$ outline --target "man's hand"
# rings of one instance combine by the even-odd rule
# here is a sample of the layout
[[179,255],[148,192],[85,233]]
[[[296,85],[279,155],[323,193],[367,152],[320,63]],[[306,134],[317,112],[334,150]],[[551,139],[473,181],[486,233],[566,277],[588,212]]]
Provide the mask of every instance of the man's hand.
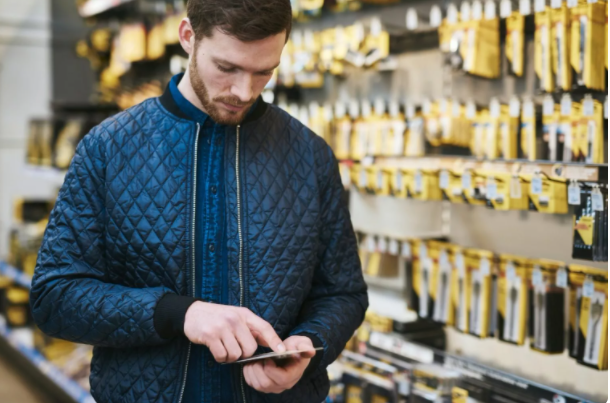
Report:
[[207,345],[217,362],[231,362],[252,356],[260,345],[271,348],[274,352],[284,352],[286,348],[272,326],[246,308],[228,306],[197,301],[190,306],[185,316],[184,333],[189,340],[196,344]]
[[283,342],[288,351],[310,349],[311,351],[290,359],[287,364],[280,367],[271,359],[256,362],[244,365],[244,376],[247,384],[259,392],[276,394],[292,388],[301,378],[311,359],[316,354],[311,339],[304,336],[291,336]]

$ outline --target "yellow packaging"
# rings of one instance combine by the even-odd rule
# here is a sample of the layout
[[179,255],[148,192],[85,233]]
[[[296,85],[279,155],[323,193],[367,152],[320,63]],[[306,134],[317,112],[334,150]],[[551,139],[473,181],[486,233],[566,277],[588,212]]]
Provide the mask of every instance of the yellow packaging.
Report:
[[404,156],[417,157],[425,155],[425,122],[421,113],[415,113],[412,117],[408,119],[407,130],[404,136],[405,138],[405,145]]
[[366,168],[360,164],[354,163],[351,168],[351,183],[355,186],[358,191],[362,192],[366,192],[369,182],[369,180]]
[[529,328],[530,338],[530,348],[546,354],[563,354],[565,349],[565,297],[567,293],[565,289],[567,283],[557,285],[560,270],[565,271],[566,267],[564,262],[542,259],[532,260],[533,267],[531,277],[530,312]]
[[373,193],[380,196],[389,196],[392,176],[392,171],[387,169],[374,166],[367,168],[368,174],[368,184],[367,188],[369,191],[369,193]]
[[466,27],[465,32],[465,38],[462,42],[461,51],[461,55],[463,59],[463,70],[471,74],[487,78],[497,78],[500,74],[500,39],[499,18],[467,21],[463,23]]
[[442,170],[439,174],[439,188],[441,189],[443,200],[448,200],[454,203],[460,204],[465,202],[462,194],[462,172],[458,170]]
[[606,147],[604,140],[604,129],[603,106],[599,101],[588,98],[584,99],[581,114],[579,128],[581,142],[579,142],[582,159],[588,163],[604,163],[605,159],[604,155],[604,151]]
[[464,251],[461,247],[453,246],[451,250],[451,255],[452,265],[454,272],[452,276],[452,294],[453,306],[455,311],[454,316],[454,324],[455,328],[464,333],[469,333],[469,324],[471,293],[471,274],[466,265],[466,261],[464,255]]
[[606,270],[571,264],[570,269],[571,298],[570,337],[570,356],[576,358],[579,363],[600,370],[608,370],[608,292],[607,288],[608,274]]
[[449,325],[453,325],[454,315],[454,310],[452,306],[452,280],[453,272],[450,257],[452,246],[448,243],[436,241],[428,241],[428,255],[431,260],[433,278],[431,284],[434,288],[431,293],[433,302],[432,317],[434,321]]
[[465,203],[473,205],[485,205],[486,203],[485,195],[486,183],[486,178],[475,171],[470,169],[468,169],[463,171],[461,178],[461,183],[462,197]]
[[525,17],[519,11],[513,11],[511,15],[506,20],[506,40],[505,51],[509,64],[509,70],[514,76],[522,77],[524,69],[524,43]]
[[452,399],[451,403],[467,403],[469,402],[468,397],[469,395],[467,390],[457,387],[453,387],[452,390]]
[[493,116],[490,114],[488,114],[484,125],[485,131],[485,158],[492,160],[498,159],[500,154],[500,133],[499,129],[500,121],[500,115]]
[[578,5],[571,10],[572,17],[571,28],[570,64],[575,73],[575,80],[577,85],[601,91],[605,90],[605,68],[607,61],[606,55],[607,49],[604,52],[600,51],[604,46],[607,40],[605,33],[606,22],[605,18],[607,10],[607,3],[603,2],[591,3],[580,1]]
[[152,61],[161,57],[165,54],[165,29],[163,23],[159,23],[152,28],[148,34],[147,43],[147,58]]
[[345,115],[345,106],[339,103],[335,109],[335,119],[333,123],[332,131],[334,134],[334,139],[332,140],[336,157],[340,160],[351,158],[351,144],[352,122],[350,118]]
[[529,210],[545,213],[560,214],[565,214],[568,212],[567,191],[567,183],[565,179],[558,177],[550,177],[543,174],[538,175],[522,174],[520,178],[529,185]]
[[356,160],[360,160],[366,156],[368,149],[369,133],[371,129],[370,124],[370,120],[366,119],[362,117],[359,117],[353,122],[351,138],[351,158]]
[[[542,135],[543,141],[546,147],[547,148],[543,154],[550,161],[563,161],[563,156],[559,151],[564,148],[570,153],[570,149],[571,140],[569,140],[567,149],[565,146],[565,139],[563,143],[564,147],[559,148],[560,124],[560,120],[561,116],[560,112],[560,108],[558,104],[554,104],[554,107],[548,111],[553,113],[543,113],[542,124]],[[567,118],[569,124],[569,115]]]
[[528,185],[520,179],[518,175],[502,172],[490,172],[485,175],[487,178],[487,186],[486,191],[487,205],[497,210],[528,210]]
[[425,132],[425,136],[431,146],[436,147],[440,146],[442,144],[441,139],[441,126],[440,121],[441,113],[440,115],[439,104],[436,102],[428,102],[424,104],[423,112]]
[[521,148],[524,159],[535,161],[537,158],[537,129],[536,116],[533,104],[530,100],[523,103],[521,119]]
[[390,112],[390,118],[387,124],[387,137],[385,138],[382,155],[389,156],[399,156],[403,155],[405,147],[405,135],[407,127],[404,115],[396,110],[392,110],[393,107],[398,108],[398,105],[392,105]]
[[[580,103],[572,102],[571,112],[569,116],[566,117],[562,116],[561,123],[565,128],[569,127],[569,131],[564,129],[563,131],[565,135],[566,149],[570,150],[571,156],[564,152],[564,161],[583,162],[585,161],[585,156],[588,151],[588,142],[587,133],[585,130],[581,130],[582,114],[582,109]],[[572,144],[567,144],[570,140]]]
[[491,320],[492,292],[493,253],[488,251],[470,249],[466,249],[464,253],[466,269],[470,274],[470,301],[468,315],[469,324],[468,325],[469,333],[482,338],[490,336],[489,325]]
[[[391,175],[390,188],[391,196],[403,198],[407,197],[407,188],[405,180],[405,175],[402,169],[398,168],[393,168],[395,169],[390,169]],[[410,178],[407,176],[407,181]]]
[[442,194],[439,185],[439,173],[435,170],[408,169],[403,171],[407,197],[419,200],[442,200]]
[[523,345],[525,342],[528,313],[529,276],[531,269],[531,264],[528,259],[511,255],[500,255],[500,264],[497,282],[498,296],[497,302],[498,310],[498,338],[503,341],[519,345]]
[[570,48],[571,44],[570,37],[570,10],[565,2],[562,2],[561,8],[555,9],[550,9],[552,24],[552,45],[553,67],[553,72],[556,78],[556,87],[568,92],[572,86],[572,72],[570,64]]
[[535,33],[535,51],[534,60],[535,70],[540,82],[540,88],[546,92],[551,92],[555,89],[552,67],[552,28],[550,7],[544,11],[535,14],[535,22],[536,26]]
[[471,122],[471,130],[472,134],[471,139],[471,146],[470,146],[473,156],[480,158],[484,158],[486,154],[487,144],[486,128],[486,124],[489,120],[489,113],[487,109],[485,109],[476,114],[475,118]]
[[518,155],[517,145],[519,129],[519,117],[510,116],[508,105],[503,105],[501,108],[499,123],[499,157],[503,159],[517,159]]
[[375,112],[370,117],[368,120],[369,127],[368,152],[367,154],[371,156],[380,156],[384,155],[384,151],[385,145],[388,141],[390,126],[390,121],[388,115],[384,113],[382,115]]
[[390,37],[388,32],[382,30],[378,32],[372,32],[365,38],[363,55],[364,53],[366,55],[364,64],[366,67],[370,67],[379,61],[389,56],[390,44]]

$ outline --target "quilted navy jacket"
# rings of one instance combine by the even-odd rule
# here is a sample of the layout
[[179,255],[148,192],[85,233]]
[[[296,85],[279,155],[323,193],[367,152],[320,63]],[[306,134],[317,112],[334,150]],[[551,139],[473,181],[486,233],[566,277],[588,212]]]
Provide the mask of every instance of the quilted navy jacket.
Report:
[[[145,402],[182,403],[191,346],[184,335],[170,336],[181,331],[182,323],[156,309],[163,297],[185,298],[194,296],[194,156],[199,127],[194,122],[181,118],[169,93],[159,98],[150,99],[101,123],[80,142],[53,211],[41,247],[31,291],[31,304],[36,324],[50,336],[95,346],[91,374],[92,394],[98,403]],[[233,367],[234,401],[261,402],[323,402],[329,388],[326,366],[334,361],[363,318],[368,302],[349,213],[342,199],[342,188],[336,160],[327,144],[290,115],[260,100],[241,126],[227,128],[225,147],[225,196],[227,217],[229,304],[245,306],[270,323],[281,338],[303,333],[315,336],[324,347],[320,360],[293,389],[278,395],[263,395],[246,386],[238,366]],[[204,392],[204,401],[217,403],[220,385],[212,384]],[[173,327],[174,332],[161,330]]]

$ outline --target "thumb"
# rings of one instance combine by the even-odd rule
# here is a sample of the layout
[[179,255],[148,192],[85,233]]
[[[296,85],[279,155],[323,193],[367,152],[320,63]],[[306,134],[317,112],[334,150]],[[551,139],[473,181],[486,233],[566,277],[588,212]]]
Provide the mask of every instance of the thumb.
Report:
[[311,358],[315,356],[316,352],[314,348],[311,343],[299,343],[298,347],[297,345],[298,350],[307,350],[307,351],[300,353],[303,358]]

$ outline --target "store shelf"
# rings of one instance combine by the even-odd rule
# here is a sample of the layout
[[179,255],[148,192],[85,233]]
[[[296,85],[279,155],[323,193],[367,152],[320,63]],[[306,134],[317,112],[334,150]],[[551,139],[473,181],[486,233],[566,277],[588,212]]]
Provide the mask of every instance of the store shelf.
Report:
[[593,402],[538,383],[504,371],[484,365],[469,359],[404,340],[399,334],[385,334],[377,332],[372,332],[368,343],[369,347],[388,353],[395,357],[401,358],[420,363],[433,363],[442,364],[447,368],[459,370],[468,377],[483,381],[493,387],[511,392],[516,396],[526,396],[542,402],[589,403]]
[[122,5],[133,2],[135,0],[89,0],[85,3],[79,7],[78,11],[80,16],[85,18],[94,16],[102,13]]
[[[56,366],[47,360],[39,351],[23,342],[19,335],[19,331],[12,330],[7,327],[4,318],[0,316],[0,349],[2,349],[10,355],[16,360],[21,361],[20,365],[26,373],[34,378],[45,378],[48,382],[43,386],[56,396],[59,401],[68,401],[76,403],[96,403],[90,394],[85,390],[76,382],[68,377]],[[5,262],[0,261],[0,274],[11,278],[16,283],[27,288],[31,288],[31,277],[19,271]]]
[[500,160],[494,161],[482,160],[471,157],[439,156],[430,156],[426,157],[368,157],[359,162],[365,166],[373,165],[383,168],[422,169],[426,170],[439,169],[455,169],[492,170],[496,172],[501,172],[531,174],[538,172],[551,176],[560,177],[565,179],[589,182],[607,181],[608,164],[590,164],[567,162],[517,160]]
[[50,183],[58,187],[62,185],[65,179],[66,172],[55,168],[38,166],[32,165],[26,165],[25,171],[25,175],[34,178],[40,179],[44,179],[48,183]]

